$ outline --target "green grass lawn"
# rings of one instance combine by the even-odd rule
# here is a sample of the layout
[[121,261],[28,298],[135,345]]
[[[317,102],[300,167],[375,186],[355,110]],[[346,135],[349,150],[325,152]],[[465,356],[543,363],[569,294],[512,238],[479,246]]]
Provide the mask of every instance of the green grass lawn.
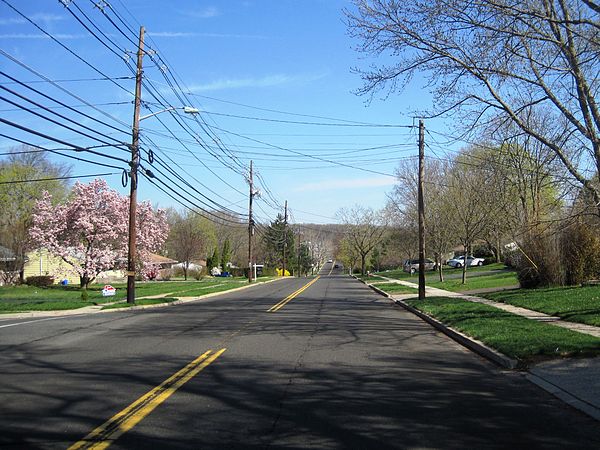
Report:
[[487,275],[483,275],[469,276],[474,274],[467,273],[467,279],[465,284],[462,284],[462,278],[445,278],[444,282],[434,281],[426,281],[427,286],[443,289],[454,292],[461,292],[473,290],[505,287],[519,285],[519,283],[515,271],[504,270]]
[[534,321],[498,309],[490,306],[458,299],[441,297],[432,297],[424,300],[412,299],[405,301],[410,305],[436,318],[445,324],[474,338],[510,357],[518,359],[526,363],[541,358],[564,356],[593,355],[600,355],[600,338],[587,335],[544,323]]
[[[462,269],[444,268],[443,272],[444,276],[444,282],[439,282],[439,276],[437,271],[432,271],[426,272],[426,285],[455,292],[460,292],[474,290],[478,289],[497,288],[518,285],[516,272],[507,268],[502,263],[495,263],[489,265],[478,267],[471,267],[467,268],[467,279],[466,284],[462,285]],[[418,283],[418,274],[411,275],[399,269],[391,271],[381,272],[377,274],[385,277]]]
[[[0,313],[77,309],[91,305],[118,302],[126,298],[126,284],[122,283],[112,284],[117,290],[115,297],[103,297],[101,292],[103,285],[92,285],[88,290],[88,302],[81,301],[81,290],[76,286],[66,286],[54,285],[43,288],[25,285],[19,286],[6,286],[0,287]],[[136,304],[151,299],[140,299],[140,297],[163,295],[170,297],[194,297],[214,292],[220,292],[246,285],[248,281],[244,278],[216,278],[208,277],[201,280],[181,282],[176,281],[136,282]],[[258,281],[265,281],[273,278],[261,277]],[[164,300],[152,300],[156,302],[164,302]]]
[[93,305],[97,303],[114,301],[116,298],[110,297],[107,299],[102,296],[101,287],[88,290],[88,302],[81,301],[81,292],[78,287],[72,286],[63,286],[55,285],[43,288],[24,285],[20,286],[6,286],[0,287],[0,313],[5,313],[29,311],[42,311],[76,309]]
[[565,320],[597,326],[600,326],[600,286],[591,286],[577,287],[565,287],[530,289],[523,289],[501,292],[484,294],[483,297],[493,300],[533,310],[560,317]]
[[372,283],[374,286],[390,294],[404,293],[409,294],[417,294],[417,289],[400,284],[396,283],[384,282],[375,282],[377,283]]

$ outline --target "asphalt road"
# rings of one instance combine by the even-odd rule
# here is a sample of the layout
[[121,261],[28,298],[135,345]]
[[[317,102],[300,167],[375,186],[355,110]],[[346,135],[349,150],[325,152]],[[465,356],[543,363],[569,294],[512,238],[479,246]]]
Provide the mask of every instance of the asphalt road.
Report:
[[[0,448],[67,448],[88,436],[89,442],[111,444],[113,448],[374,448],[600,448],[600,425],[526,381],[519,373],[505,371],[478,357],[353,279],[331,270],[328,264],[318,280],[299,293],[311,279],[287,279],[198,302],[158,309],[66,317],[50,320],[0,320]],[[104,428],[89,437],[89,433],[103,424]]]

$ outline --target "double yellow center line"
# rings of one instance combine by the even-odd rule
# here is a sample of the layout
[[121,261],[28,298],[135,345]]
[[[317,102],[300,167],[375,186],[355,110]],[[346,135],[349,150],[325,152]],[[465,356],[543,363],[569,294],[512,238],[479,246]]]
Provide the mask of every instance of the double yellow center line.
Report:
[[[148,392],[104,423],[92,431],[79,441],[70,446],[68,450],[91,449],[105,449],[121,436],[130,430],[146,417],[155,409],[172,395],[182,386],[190,380],[224,353],[227,348],[223,348],[215,352],[208,350],[159,385]],[[268,310],[268,312],[276,312],[316,282],[321,277],[318,276],[282,300]]]
[[317,276],[317,277],[288,296],[267,310],[267,312],[276,312],[282,308],[296,297],[307,289],[318,280],[321,276]]
[[226,347],[214,353],[210,349],[156,387],[101,425],[92,431],[82,439],[71,446],[68,450],[83,449],[104,449],[108,447],[123,434],[131,429],[186,383],[225,352]]

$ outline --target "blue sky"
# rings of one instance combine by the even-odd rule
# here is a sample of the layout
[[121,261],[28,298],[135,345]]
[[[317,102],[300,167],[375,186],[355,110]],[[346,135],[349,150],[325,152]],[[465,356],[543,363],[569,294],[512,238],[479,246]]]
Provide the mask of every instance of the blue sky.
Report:
[[[257,210],[260,221],[271,220],[287,199],[295,222],[331,223],[338,209],[358,204],[381,208],[396,179],[390,176],[400,160],[417,155],[415,110],[429,106],[430,95],[415,81],[403,95],[375,96],[371,102],[353,93],[362,84],[359,76],[350,69],[367,66],[375,61],[357,53],[344,23],[343,9],[353,5],[342,0],[198,1],[111,0],[104,10],[116,27],[89,1],[68,2],[68,9],[57,1],[27,1],[5,0],[68,48],[63,48],[3,2],[0,7],[0,69],[9,76],[38,90],[34,92],[3,75],[4,96],[18,105],[1,102],[2,117],[38,133],[86,148],[107,144],[96,149],[101,155],[79,153],[75,155],[116,166],[112,169],[53,155],[56,160],[73,162],[73,175],[113,173],[105,177],[111,186],[127,193],[121,186],[122,161],[104,157],[127,158],[126,147],[111,148],[107,142],[128,142],[133,112],[132,98],[135,35],[141,23],[146,28],[146,43],[153,51],[144,57],[143,115],[169,107],[193,106],[201,111],[200,116],[185,115],[179,108],[141,121],[142,155],[151,148],[156,156],[154,164],[144,163],[163,182],[189,200],[185,189],[172,184],[168,168],[196,188],[192,196],[210,199],[235,211],[246,212],[248,190],[243,168],[253,159],[261,192]],[[64,144],[0,123],[2,134],[48,148],[64,148]],[[138,196],[161,206],[180,206],[175,200],[142,178]],[[24,110],[18,104],[49,118],[49,112],[17,96],[15,92],[74,120],[73,131]],[[78,17],[104,40],[104,46],[77,21]],[[79,115],[51,101],[48,96],[87,114]],[[1,152],[19,143],[0,137]],[[366,124],[396,124],[402,127],[356,126]],[[177,96],[168,82],[177,79]],[[56,81],[55,85],[42,80],[39,75]],[[98,71],[114,80],[104,81]]]

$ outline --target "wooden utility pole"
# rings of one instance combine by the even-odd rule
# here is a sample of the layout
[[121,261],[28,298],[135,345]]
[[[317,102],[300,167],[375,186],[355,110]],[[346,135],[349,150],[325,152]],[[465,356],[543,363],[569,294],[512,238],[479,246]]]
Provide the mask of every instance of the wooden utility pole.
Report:
[[283,255],[282,274],[285,278],[286,265],[287,235],[287,206],[288,204],[286,199],[285,204],[284,220],[283,247]]
[[249,211],[248,234],[248,259],[249,263],[248,281],[250,284],[253,280],[252,245],[252,238],[254,234],[253,209],[253,198],[254,194],[253,179],[253,163],[251,159],[250,163],[249,178]]
[[131,304],[135,302],[135,285],[136,263],[136,220],[137,198],[138,171],[139,161],[139,128],[141,99],[142,77],[143,73],[142,66],[144,50],[144,28],[142,25],[139,32],[139,41],[137,55],[137,64],[133,121],[132,132],[130,182],[129,231],[127,279],[127,303]]
[[419,244],[419,272],[418,295],[419,299],[421,300],[425,299],[425,225],[424,202],[424,195],[423,191],[424,185],[424,124],[423,120],[419,120],[419,156],[418,179],[418,222]]
[[300,236],[301,231],[299,227],[298,232],[298,247],[297,252],[298,272],[298,277],[301,277],[302,272],[301,269],[301,253],[300,255],[301,247],[301,239],[300,241],[301,234]]

